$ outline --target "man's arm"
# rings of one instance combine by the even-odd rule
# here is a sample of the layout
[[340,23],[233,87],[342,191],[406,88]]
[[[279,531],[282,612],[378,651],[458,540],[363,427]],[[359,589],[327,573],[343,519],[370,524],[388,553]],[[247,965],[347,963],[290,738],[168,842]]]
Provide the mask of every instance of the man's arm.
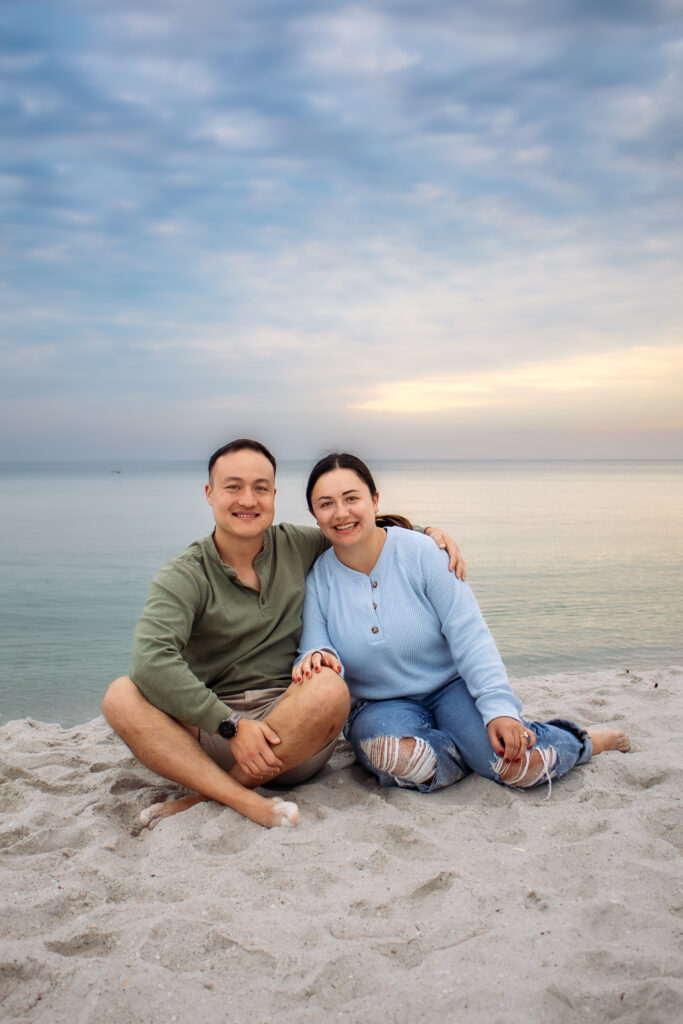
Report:
[[203,605],[205,597],[200,580],[186,567],[172,564],[163,567],[152,582],[147,602],[136,628],[134,638],[131,677],[143,695],[150,703],[179,721],[198,726],[212,734],[230,712],[224,703],[191,670],[183,657],[183,652],[191,634],[196,615]]
[[[299,548],[306,573],[320,555],[329,548],[330,544],[317,527],[296,526],[292,523],[280,524],[287,530],[292,540]],[[445,531],[439,527],[423,527],[413,524],[413,530],[429,536],[440,549],[446,550],[449,556],[449,571],[455,571],[456,578],[464,580],[466,576],[466,565],[460,548],[451,536]],[[391,525],[391,523],[382,523],[380,515],[380,525]]]
[[426,527],[423,532],[433,540],[440,549],[446,550],[449,556],[449,571],[454,571],[457,578],[464,581],[466,578],[466,565],[460,548],[450,535],[445,531],[438,527]]

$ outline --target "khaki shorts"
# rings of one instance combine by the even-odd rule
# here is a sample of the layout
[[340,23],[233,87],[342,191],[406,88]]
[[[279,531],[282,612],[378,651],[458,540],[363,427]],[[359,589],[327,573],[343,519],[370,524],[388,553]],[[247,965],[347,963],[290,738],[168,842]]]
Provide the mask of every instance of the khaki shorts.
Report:
[[[253,690],[229,696],[229,706],[231,710],[240,712],[246,719],[261,720],[278,704],[286,692],[286,688],[271,688],[264,690]],[[308,779],[318,772],[331,757],[337,741],[336,737],[316,754],[301,764],[277,776],[267,785],[288,786],[295,785]],[[236,764],[230,742],[216,733],[211,734],[199,729],[199,742],[208,755],[224,770],[228,771]]]

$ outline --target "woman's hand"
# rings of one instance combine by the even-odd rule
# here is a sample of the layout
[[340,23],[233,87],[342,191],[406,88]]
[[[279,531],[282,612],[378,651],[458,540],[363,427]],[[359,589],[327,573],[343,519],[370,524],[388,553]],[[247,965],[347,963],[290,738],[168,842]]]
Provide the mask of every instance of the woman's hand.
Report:
[[339,674],[343,671],[340,661],[331,652],[324,650],[317,650],[308,654],[297,663],[292,670],[292,682],[302,684],[304,677],[310,678],[314,672],[319,672],[322,667],[328,667]]
[[490,743],[496,753],[503,758],[505,762],[520,761],[525,752],[533,747],[536,742],[536,737],[532,730],[517,719],[501,716],[490,721],[487,726]]
[[455,570],[455,574],[457,578],[463,581],[466,579],[466,567],[462,553],[458,545],[449,534],[439,528],[433,527],[429,527],[424,530],[426,535],[433,539],[439,548],[446,550],[449,556],[449,571]]

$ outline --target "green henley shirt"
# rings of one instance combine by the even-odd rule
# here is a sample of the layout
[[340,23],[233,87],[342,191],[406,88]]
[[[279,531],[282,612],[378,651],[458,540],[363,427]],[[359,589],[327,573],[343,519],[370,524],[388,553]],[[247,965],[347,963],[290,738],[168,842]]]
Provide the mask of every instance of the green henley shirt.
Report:
[[161,568],[151,584],[148,599],[135,631],[131,676],[147,700],[170,716],[213,733],[230,712],[223,700],[229,701],[230,695],[248,690],[288,686],[291,682],[291,669],[297,654],[306,576],[316,558],[330,545],[317,528],[280,524],[266,530],[263,548],[253,564],[261,583],[260,593],[242,582],[233,568],[221,562],[212,535],[196,542]]

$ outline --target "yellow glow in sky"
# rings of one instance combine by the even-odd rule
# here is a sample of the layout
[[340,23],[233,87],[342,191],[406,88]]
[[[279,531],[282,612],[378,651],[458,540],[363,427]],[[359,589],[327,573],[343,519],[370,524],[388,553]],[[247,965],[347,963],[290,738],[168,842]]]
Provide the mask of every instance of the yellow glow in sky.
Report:
[[373,397],[351,406],[358,409],[389,412],[420,413],[489,407],[499,410],[518,406],[525,401],[542,406],[544,397],[552,403],[562,402],[562,397],[579,397],[583,394],[591,406],[606,400],[611,404],[617,399],[652,403],[660,397],[670,411],[672,398],[678,397],[683,405],[683,346],[642,346],[630,349],[577,356],[565,359],[527,364],[503,371],[494,370],[374,384]]

